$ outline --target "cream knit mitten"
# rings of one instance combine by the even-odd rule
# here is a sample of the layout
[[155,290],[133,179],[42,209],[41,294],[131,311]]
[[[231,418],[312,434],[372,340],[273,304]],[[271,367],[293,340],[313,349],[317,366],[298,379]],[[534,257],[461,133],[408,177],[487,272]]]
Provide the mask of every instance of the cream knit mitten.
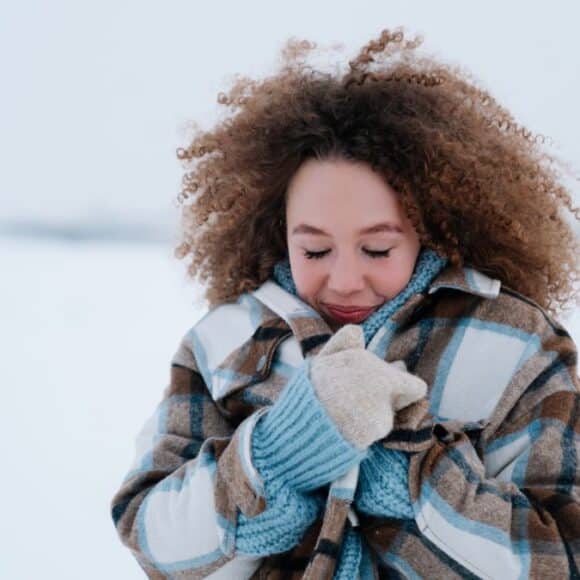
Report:
[[374,442],[387,436],[393,428],[394,414],[399,410],[424,397],[427,391],[427,385],[422,379],[407,372],[404,361],[388,363],[365,349],[363,330],[359,325],[348,324],[339,329],[312,360],[310,372],[310,378],[317,396],[344,437],[358,449],[364,450]]

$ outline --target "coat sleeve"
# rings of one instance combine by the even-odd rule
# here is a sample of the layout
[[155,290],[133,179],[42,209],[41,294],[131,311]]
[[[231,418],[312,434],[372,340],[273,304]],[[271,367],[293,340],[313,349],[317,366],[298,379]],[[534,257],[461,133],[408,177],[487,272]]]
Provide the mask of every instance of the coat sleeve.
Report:
[[[442,423],[434,426],[435,443],[426,450],[411,457],[409,478],[416,523],[421,533],[448,556],[481,578],[579,578],[580,557],[580,391],[577,373],[577,350],[570,336],[562,328],[552,328],[543,335],[541,343],[513,377],[504,395],[507,411],[490,438],[479,446],[463,431],[447,427]],[[521,393],[511,405],[506,398],[515,392]]]
[[[324,500],[321,495],[310,492],[324,481],[310,478],[296,480],[301,466],[282,450],[275,454],[277,469],[269,469],[271,440],[281,434],[272,419],[277,415],[290,418],[292,402],[308,384],[299,372],[275,407],[260,409],[235,428],[219,410],[205,384],[186,334],[172,360],[170,382],[153,414],[145,423],[137,437],[134,462],[111,501],[112,518],[120,539],[131,551],[149,578],[249,578],[260,565],[263,557],[288,550],[295,546],[323,510]],[[346,470],[356,458],[350,451],[344,450],[343,465]],[[253,437],[258,421],[260,436]],[[260,421],[265,414],[271,419]],[[252,456],[258,454],[255,466]]]

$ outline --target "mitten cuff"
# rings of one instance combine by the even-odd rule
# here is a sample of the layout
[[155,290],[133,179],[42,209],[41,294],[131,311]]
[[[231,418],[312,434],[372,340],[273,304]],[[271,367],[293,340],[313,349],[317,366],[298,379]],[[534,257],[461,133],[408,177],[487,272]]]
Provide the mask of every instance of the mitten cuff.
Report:
[[343,437],[317,397],[309,377],[310,359],[306,359],[301,367],[292,377],[278,399],[267,412],[260,417],[252,432],[252,462],[265,480],[280,480],[298,490],[309,491],[320,487],[337,479],[365,457],[366,452],[357,449]]

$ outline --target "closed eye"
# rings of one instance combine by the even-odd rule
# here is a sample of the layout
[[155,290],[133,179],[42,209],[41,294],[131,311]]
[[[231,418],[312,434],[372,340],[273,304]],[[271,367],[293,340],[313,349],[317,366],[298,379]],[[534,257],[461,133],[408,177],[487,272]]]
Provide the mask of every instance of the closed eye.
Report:
[[[388,257],[392,248],[382,251],[376,251],[364,249],[364,252],[372,258],[381,258]],[[305,250],[304,255],[307,259],[320,259],[330,252],[330,250],[316,252]]]

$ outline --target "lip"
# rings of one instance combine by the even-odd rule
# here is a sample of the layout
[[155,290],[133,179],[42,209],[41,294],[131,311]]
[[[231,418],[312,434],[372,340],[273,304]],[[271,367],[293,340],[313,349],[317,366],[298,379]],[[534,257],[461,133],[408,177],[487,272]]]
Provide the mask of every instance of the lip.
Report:
[[372,312],[376,309],[376,307],[368,308],[358,308],[354,309],[350,306],[348,311],[341,308],[329,305],[325,305],[326,309],[332,317],[340,321],[347,322],[359,322],[364,319]]
[[345,313],[362,312],[371,310],[375,308],[375,306],[371,307],[355,306],[344,306],[326,303],[324,305],[328,308]]

